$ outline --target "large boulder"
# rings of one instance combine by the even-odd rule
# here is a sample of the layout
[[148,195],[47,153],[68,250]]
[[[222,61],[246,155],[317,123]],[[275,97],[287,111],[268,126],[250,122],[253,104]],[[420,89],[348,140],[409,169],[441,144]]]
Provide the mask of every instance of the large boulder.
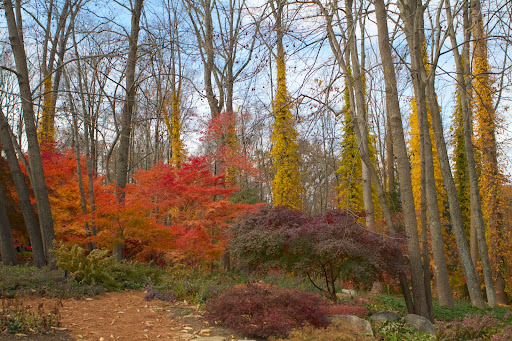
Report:
[[397,313],[389,311],[382,311],[384,312],[379,312],[374,314],[370,316],[370,320],[375,323],[380,323],[388,321],[393,321],[397,320],[401,318],[401,315]]
[[421,332],[425,332],[432,335],[436,334],[436,329],[432,322],[426,318],[415,314],[409,314],[404,317],[404,318],[407,324],[408,325],[412,327],[417,331]]
[[331,319],[331,323],[335,326],[341,329],[349,329],[355,333],[363,335],[373,336],[372,328],[370,322],[366,320],[353,315],[334,315]]

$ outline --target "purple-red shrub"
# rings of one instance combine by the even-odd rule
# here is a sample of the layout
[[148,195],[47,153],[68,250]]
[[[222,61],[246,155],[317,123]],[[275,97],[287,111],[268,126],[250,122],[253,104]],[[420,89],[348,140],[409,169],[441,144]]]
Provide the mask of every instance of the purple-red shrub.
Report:
[[267,338],[271,336],[285,337],[292,329],[300,327],[306,323],[310,324],[316,327],[324,327],[328,325],[328,302],[317,294],[291,289],[283,289],[263,283],[250,283],[233,287],[227,290],[221,295],[208,301],[206,305],[206,316],[213,322],[219,322],[241,334],[254,337]]
[[303,275],[311,279],[320,278],[314,285],[335,299],[336,295],[336,284],[341,274],[345,281],[349,281],[368,287],[384,273],[395,275],[402,270],[398,261],[401,250],[396,238],[388,237],[366,229],[356,222],[356,218],[347,212],[338,210],[332,210],[316,217],[284,207],[264,207],[239,219],[231,228],[233,238],[230,245],[231,252],[245,266],[250,270],[269,269],[277,268]]

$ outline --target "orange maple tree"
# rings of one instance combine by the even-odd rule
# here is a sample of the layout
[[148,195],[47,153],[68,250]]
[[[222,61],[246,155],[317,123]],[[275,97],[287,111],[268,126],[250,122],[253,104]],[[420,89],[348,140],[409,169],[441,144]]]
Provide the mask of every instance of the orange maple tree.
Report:
[[[116,198],[116,194],[120,189],[113,184],[104,184],[104,178],[98,178],[94,185],[96,208],[92,213],[89,206],[87,214],[83,216],[76,169],[76,159],[72,150],[45,154],[43,158],[52,205],[57,239],[73,244],[85,244],[90,241],[96,242],[99,247],[110,247],[119,241],[119,230],[127,244],[126,256],[134,256],[140,259],[150,259],[155,253],[167,258],[210,261],[218,257],[223,253],[228,241],[227,227],[239,213],[249,209],[250,205],[233,203],[228,199],[238,188],[228,186],[225,180],[225,175],[213,175],[206,158],[192,158],[179,168],[165,164],[158,164],[149,170],[140,170],[132,175],[132,183],[127,184],[125,190],[125,200],[121,204]],[[96,236],[88,237],[84,222],[95,225],[98,232]],[[85,193],[88,193],[87,182],[84,177]],[[82,174],[86,174],[84,168]]]

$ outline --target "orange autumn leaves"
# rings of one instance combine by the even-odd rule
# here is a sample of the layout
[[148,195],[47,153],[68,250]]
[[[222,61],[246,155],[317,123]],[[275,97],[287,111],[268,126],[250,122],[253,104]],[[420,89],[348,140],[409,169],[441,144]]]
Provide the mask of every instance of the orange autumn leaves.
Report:
[[[104,184],[104,178],[96,179],[94,185],[95,207],[92,211],[87,197],[87,214],[83,216],[78,183],[74,151],[44,155],[44,161],[54,216],[57,239],[84,245],[91,240],[101,247],[111,247],[117,241],[119,230],[132,247],[127,249],[128,256],[135,256],[140,259],[148,259],[148,255],[158,254],[168,259],[205,260],[213,260],[223,253],[228,241],[227,226],[242,212],[252,206],[234,203],[228,199],[237,189],[226,183],[224,175],[213,175],[205,158],[193,158],[179,168],[164,164],[158,164],[149,170],[139,170],[132,175],[132,182],[126,185],[124,202],[120,203],[116,196],[119,189],[113,184]],[[96,236],[89,236],[85,223],[93,224],[98,232]],[[87,187],[84,174],[83,186]],[[83,191],[88,194],[88,188]]]

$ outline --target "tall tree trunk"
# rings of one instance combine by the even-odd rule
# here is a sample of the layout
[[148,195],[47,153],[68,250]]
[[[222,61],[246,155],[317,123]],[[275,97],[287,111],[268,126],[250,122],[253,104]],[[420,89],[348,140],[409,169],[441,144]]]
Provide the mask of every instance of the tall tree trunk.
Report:
[[420,152],[423,159],[421,163],[424,168],[422,175],[425,180],[421,182],[425,187],[421,190],[425,192],[430,231],[431,232],[432,248],[436,281],[436,286],[440,306],[454,307],[453,299],[450,286],[445,254],[442,228],[439,210],[434,170],[434,161],[429,127],[427,106],[424,100],[416,98],[417,111],[420,136],[420,147],[424,148]]
[[[482,262],[482,267],[486,289],[488,304],[492,306],[496,305],[494,287],[488,254],[487,245],[485,239],[485,229],[483,221],[483,216],[481,208],[479,188],[473,146],[471,116],[469,107],[468,90],[468,79],[459,50],[455,32],[453,26],[453,20],[450,7],[446,7],[446,11],[448,19],[448,32],[452,45],[457,74],[457,80],[459,92],[461,99],[463,118],[464,140],[467,161],[470,186],[472,225],[475,224],[478,241],[478,245]],[[478,294],[481,298],[480,287],[476,278],[476,288],[470,287],[470,282],[466,280],[469,292],[471,297],[472,291],[478,291]],[[473,264],[474,259],[466,255],[460,254],[463,265],[469,261]],[[483,306],[483,302],[473,302],[472,296],[472,304],[478,306]],[[464,233],[455,231],[457,236],[463,234]],[[450,6],[449,0],[446,1],[447,6]],[[474,267],[472,272],[476,274]],[[464,242],[466,238],[464,234]],[[463,237],[459,236],[459,240]]]
[[[14,12],[11,0],[4,0],[4,8],[9,34],[9,38],[15,61],[19,88],[22,105],[22,110],[28,146],[28,155],[30,166],[32,188],[35,195],[44,250],[46,261],[52,263],[52,257],[50,251],[55,237],[52,214],[45,179],[36,129],[32,95],[29,82],[29,76],[25,51],[23,41],[18,30],[18,26],[21,25],[21,17],[15,18]],[[22,5],[17,1],[17,8]]]
[[[137,57],[139,30],[140,32],[140,19],[144,0],[135,0],[132,10],[131,28],[131,32],[129,36],[129,51],[126,68],[126,96],[122,114],[119,152],[118,165],[116,179],[116,183],[118,190],[117,197],[120,203],[124,202],[125,195],[124,191],[128,177],[128,171],[130,144],[130,139],[132,128],[132,122],[133,110],[135,105],[136,87],[135,77]],[[117,260],[122,260],[124,251],[124,232],[121,227],[118,232],[118,240],[115,246],[115,252]]]
[[[352,86],[354,90],[355,101],[352,101],[355,105],[357,112],[357,119],[353,123],[354,128],[359,130],[360,139],[358,148],[363,149],[365,155],[370,155],[369,150],[368,131],[366,121],[366,112],[365,97],[361,66],[359,62],[359,54],[357,50],[355,23],[352,12],[353,0],[345,0],[345,6],[348,29],[348,50],[350,54],[350,60],[352,64]],[[372,194],[372,186],[371,175],[369,167],[364,161],[362,167],[363,193],[363,198],[366,214],[366,227],[370,229],[375,229],[375,215]]]
[[35,213],[30,199],[28,187],[18,161],[11,137],[12,135],[6,118],[0,104],[0,145],[2,145],[5,153],[7,161],[15,186],[19,202],[29,237],[32,248],[34,266],[41,267],[46,264],[42,239],[41,234]]
[[429,317],[432,321],[434,317],[433,312],[432,299],[431,280],[432,278],[430,268],[430,261],[428,237],[427,212],[427,198],[425,188],[426,188],[424,158],[422,150],[424,150],[423,139],[420,137],[420,176],[421,180],[420,207],[421,240],[422,246],[423,267],[425,287],[427,303],[429,310]]
[[[489,242],[492,246],[489,251],[491,258],[490,262],[491,274],[486,271],[486,255],[480,254],[486,289],[492,290],[486,286],[492,284],[492,271],[498,279],[502,274],[502,264],[499,252],[501,241],[500,235],[503,224],[500,212],[500,193],[503,180],[498,166],[496,132],[497,122],[493,99],[493,83],[489,75],[490,69],[488,58],[487,44],[480,4],[480,0],[471,0],[471,10],[473,39],[473,55],[472,64],[475,119],[478,123],[476,143],[478,145],[481,158],[480,171],[480,186],[486,195],[482,197],[483,208],[488,225],[488,232]],[[497,303],[506,304],[504,281],[499,280],[500,287],[495,288],[499,296],[491,295],[493,299],[488,298],[489,303],[492,307]],[[500,301],[496,302],[497,297]],[[477,224],[477,233],[479,228]]]
[[412,274],[411,276],[413,289],[415,312],[420,315],[429,318],[429,309],[427,300],[423,273],[423,269],[419,241],[411,177],[411,169],[408,157],[401,117],[396,78],[391,52],[387,22],[387,15],[385,5],[383,0],[374,0],[377,20],[379,48],[383,67],[386,93],[386,109],[390,115],[394,150],[397,157],[397,168],[402,207],[404,214],[404,221],[407,238],[407,243]]

